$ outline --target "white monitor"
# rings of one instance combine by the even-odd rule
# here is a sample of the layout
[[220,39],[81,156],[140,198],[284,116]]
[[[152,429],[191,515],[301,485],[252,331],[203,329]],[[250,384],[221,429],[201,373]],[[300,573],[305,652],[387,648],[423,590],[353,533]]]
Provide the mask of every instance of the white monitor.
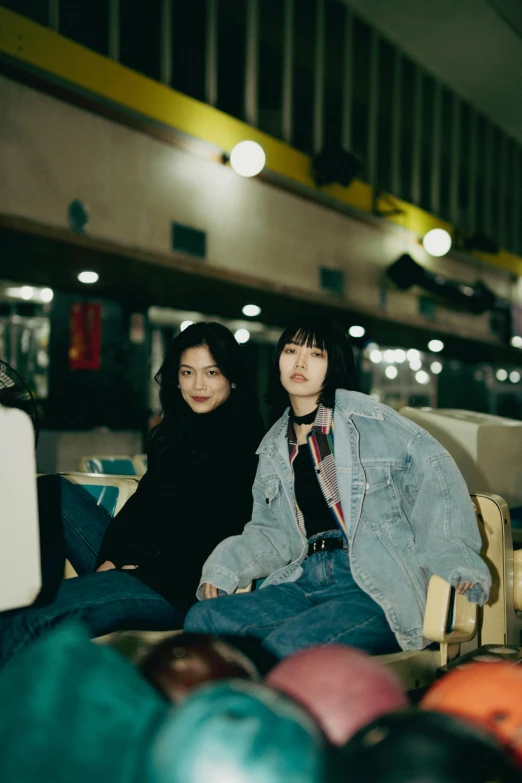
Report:
[[41,590],[41,575],[34,434],[30,418],[24,412],[0,406],[0,612],[31,605]]
[[414,408],[406,407],[399,412],[424,428],[448,450],[455,460],[471,492],[485,492],[497,494],[504,498],[510,507],[522,505],[522,421],[504,418],[497,416],[464,410],[450,409]]

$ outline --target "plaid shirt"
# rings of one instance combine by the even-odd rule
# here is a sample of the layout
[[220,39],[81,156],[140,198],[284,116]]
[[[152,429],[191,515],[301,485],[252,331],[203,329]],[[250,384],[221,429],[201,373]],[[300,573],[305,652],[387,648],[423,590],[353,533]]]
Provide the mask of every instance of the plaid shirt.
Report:
[[[337,481],[334,451],[334,429],[333,410],[320,404],[311,430],[307,438],[308,445],[320,487],[326,502],[335,520],[336,524],[346,537],[346,530]],[[292,416],[289,416],[287,436],[289,450],[290,464],[292,465],[299,451],[299,447],[293,424]],[[296,501],[296,510],[298,522],[301,529],[305,529],[304,516]]]

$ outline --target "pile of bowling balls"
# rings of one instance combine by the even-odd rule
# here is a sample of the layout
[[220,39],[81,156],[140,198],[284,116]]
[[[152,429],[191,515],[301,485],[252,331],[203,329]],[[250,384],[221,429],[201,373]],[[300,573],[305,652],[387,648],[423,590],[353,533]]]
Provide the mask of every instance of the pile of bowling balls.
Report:
[[522,780],[522,668],[509,663],[472,664],[447,674],[427,691],[420,704],[413,706],[397,677],[374,658],[346,646],[334,645],[309,648],[275,664],[262,680],[257,666],[232,644],[212,637],[181,633],[149,652],[140,664],[143,674],[165,698],[175,704],[153,740],[145,783],[369,783],[514,783]]

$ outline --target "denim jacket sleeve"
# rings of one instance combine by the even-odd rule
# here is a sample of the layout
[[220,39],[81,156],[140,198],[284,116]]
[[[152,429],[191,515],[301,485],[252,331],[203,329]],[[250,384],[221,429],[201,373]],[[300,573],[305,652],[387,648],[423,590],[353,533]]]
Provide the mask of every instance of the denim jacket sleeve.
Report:
[[229,537],[220,543],[205,562],[197,594],[198,600],[202,599],[202,584],[209,583],[228,594],[232,594],[237,588],[244,588],[253,580],[267,576],[290,562],[291,545],[284,531],[279,515],[270,511],[266,503],[265,485],[260,481],[262,471],[261,458],[253,488],[253,508],[252,519],[245,527],[242,535]]
[[487,602],[491,586],[491,575],[485,562],[480,556],[482,543],[474,508],[465,482],[452,457],[426,434],[416,443],[409,472],[408,483],[413,503],[410,518],[415,538],[415,553],[420,566],[430,575],[436,574],[455,587],[461,582],[471,582],[474,586],[466,595],[471,602],[481,604]]

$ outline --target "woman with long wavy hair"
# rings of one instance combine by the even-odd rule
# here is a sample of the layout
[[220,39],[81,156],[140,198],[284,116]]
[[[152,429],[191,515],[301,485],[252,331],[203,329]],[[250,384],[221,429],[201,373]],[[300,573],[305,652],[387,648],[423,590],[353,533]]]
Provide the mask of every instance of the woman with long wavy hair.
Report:
[[[93,638],[120,629],[163,630],[179,628],[185,613],[194,600],[202,565],[218,543],[229,535],[239,534],[251,515],[252,501],[251,491],[257,463],[255,452],[264,429],[251,379],[243,364],[243,351],[229,330],[217,323],[199,323],[190,326],[173,339],[157,377],[164,416],[151,435],[148,450],[148,468],[135,493],[113,520],[83,488],[59,476],[42,476],[38,481],[40,518],[43,539],[54,536],[55,541],[43,540],[42,573],[61,573],[65,556],[71,563],[79,577],[60,581],[50,601],[48,592],[38,605],[0,615],[0,664],[5,664],[10,657],[44,631],[73,614],[87,625]],[[44,558],[55,560],[52,568]]]

